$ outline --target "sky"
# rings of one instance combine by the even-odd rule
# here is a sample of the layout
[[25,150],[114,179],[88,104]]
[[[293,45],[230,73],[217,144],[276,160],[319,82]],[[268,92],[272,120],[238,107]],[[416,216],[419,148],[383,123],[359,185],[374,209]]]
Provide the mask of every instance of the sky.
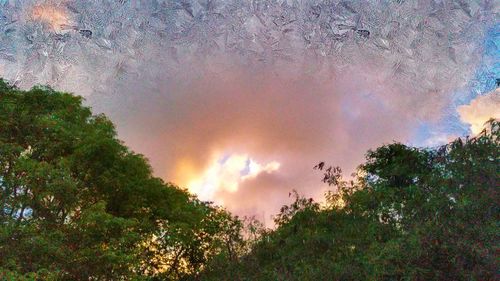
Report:
[[289,194],[294,188],[300,194],[320,200],[329,187],[321,183],[321,175],[311,168],[321,161],[340,166],[348,177],[362,161],[366,151],[394,141],[420,146],[436,146],[458,136],[476,134],[489,117],[499,118],[499,91],[496,87],[496,79],[500,78],[500,37],[499,2],[484,0],[347,1],[333,0],[152,0],[94,1],[72,0],[0,0],[0,76],[21,88],[42,84],[83,96],[96,113],[104,113],[116,124],[119,138],[132,149],[148,157],[156,175],[196,194],[203,200],[213,201],[240,215],[253,215],[267,223],[282,205],[290,202]]

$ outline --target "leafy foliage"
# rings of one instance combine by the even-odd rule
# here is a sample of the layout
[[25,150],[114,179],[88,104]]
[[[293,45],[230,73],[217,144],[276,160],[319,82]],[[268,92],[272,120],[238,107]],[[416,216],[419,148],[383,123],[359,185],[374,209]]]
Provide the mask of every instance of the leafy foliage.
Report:
[[[212,254],[220,251],[221,244],[232,229],[227,224],[237,221],[228,213],[196,199],[184,191],[153,176],[150,168],[143,156],[133,153],[117,139],[113,124],[103,115],[93,116],[89,108],[82,106],[82,99],[66,93],[61,93],[46,87],[37,87],[25,92],[12,87],[0,80],[0,266],[5,274],[17,274],[23,276],[44,272],[58,280],[126,280],[148,276],[161,276],[172,279],[197,271]],[[164,262],[150,257],[151,252],[144,249],[153,242],[165,257],[177,257]]]
[[343,180],[339,167],[328,167],[322,162],[314,168],[324,172],[323,181],[336,189],[326,194],[326,204],[322,205],[296,195],[296,201],[289,206],[284,206],[276,217],[276,230],[265,233],[248,254],[244,256],[236,263],[228,263],[228,268],[214,272],[209,270],[201,280],[498,280],[499,220],[499,145],[500,123],[491,120],[490,129],[473,138],[459,139],[436,149],[424,149],[411,147],[398,143],[383,146],[367,153],[365,163],[360,166],[352,181]]

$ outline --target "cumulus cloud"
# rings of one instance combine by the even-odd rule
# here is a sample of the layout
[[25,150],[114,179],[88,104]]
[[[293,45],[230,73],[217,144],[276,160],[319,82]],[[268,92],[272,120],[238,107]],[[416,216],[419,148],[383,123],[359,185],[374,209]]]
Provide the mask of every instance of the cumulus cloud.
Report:
[[460,116],[461,121],[470,125],[471,132],[475,135],[479,134],[484,128],[485,123],[491,118],[496,119],[500,119],[500,88],[498,88],[492,92],[478,97],[470,102],[469,104],[458,107],[457,110]]
[[256,178],[262,173],[271,173],[277,171],[281,164],[275,161],[263,165],[258,163],[247,155],[232,154],[222,158],[221,155],[216,155],[205,171],[201,173],[194,173],[185,167],[186,163],[178,162],[176,168],[178,176],[184,178],[187,182],[186,186],[188,190],[198,195],[201,200],[214,200],[215,193],[223,191],[233,193],[238,191],[239,185],[250,179]]

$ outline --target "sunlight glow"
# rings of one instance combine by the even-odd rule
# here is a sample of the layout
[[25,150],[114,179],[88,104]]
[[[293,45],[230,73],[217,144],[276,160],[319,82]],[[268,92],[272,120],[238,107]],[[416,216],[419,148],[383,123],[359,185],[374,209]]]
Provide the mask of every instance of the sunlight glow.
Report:
[[61,31],[67,29],[71,27],[71,22],[66,12],[62,9],[56,6],[50,5],[38,5],[33,7],[30,14],[30,18],[35,21],[39,21],[46,24],[55,31]]
[[500,88],[497,88],[496,90],[488,94],[482,95],[473,100],[467,105],[463,105],[457,108],[461,121],[469,125],[474,136],[478,134],[485,128],[485,123],[491,118],[498,120],[500,119]]
[[263,173],[271,173],[277,171],[280,167],[280,163],[274,161],[264,164],[259,163],[246,154],[231,154],[233,155],[215,157],[209,166],[200,174],[189,180],[187,186],[190,192],[197,194],[202,200],[212,200],[217,191],[224,191],[232,193],[238,191],[239,185],[248,180],[256,177]]

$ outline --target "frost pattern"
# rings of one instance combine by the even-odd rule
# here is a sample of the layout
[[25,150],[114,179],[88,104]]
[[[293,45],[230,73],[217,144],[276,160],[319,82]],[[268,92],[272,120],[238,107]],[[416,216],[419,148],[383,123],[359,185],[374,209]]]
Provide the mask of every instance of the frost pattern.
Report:
[[386,76],[421,93],[438,93],[462,86],[471,76],[481,54],[481,42],[486,28],[499,20],[498,13],[499,5],[497,1],[433,0],[406,1],[386,0],[367,1],[313,0],[151,0],[147,1],[131,0],[68,0],[64,1],[2,0],[0,6],[0,74],[22,87],[29,87],[35,84],[47,84],[87,95],[97,92],[114,91],[106,85],[118,80],[154,78],[155,73],[148,73],[148,65],[159,64],[167,75],[189,66],[190,62],[230,56],[232,64],[256,65],[271,65],[294,64],[309,72],[333,69],[340,71],[350,65],[363,64],[383,69]]

